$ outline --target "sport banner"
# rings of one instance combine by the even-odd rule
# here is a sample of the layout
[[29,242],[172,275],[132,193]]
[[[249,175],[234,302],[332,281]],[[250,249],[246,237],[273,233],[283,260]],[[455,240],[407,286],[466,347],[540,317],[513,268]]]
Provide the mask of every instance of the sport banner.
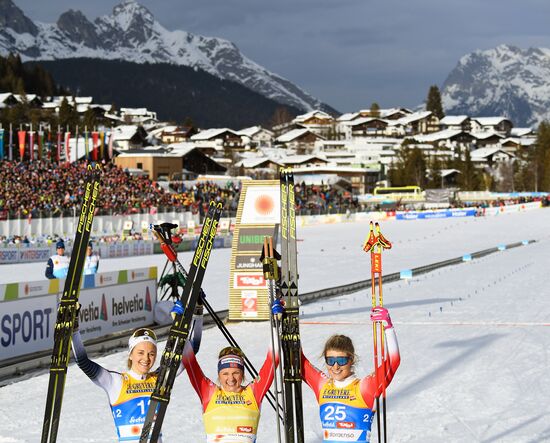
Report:
[[280,221],[280,188],[278,180],[253,181],[242,181],[242,187],[233,236],[230,265],[229,300],[229,320],[265,320],[269,319],[268,287],[263,275],[260,258],[265,236],[273,236],[276,244],[277,240],[278,225]]
[[[154,311],[157,294],[157,267],[127,270],[85,276],[79,298],[81,306],[80,315],[80,330],[84,340],[101,337],[113,333],[150,325],[154,323]],[[53,331],[56,319],[57,305],[62,295],[63,280],[54,279],[32,282],[23,282],[0,285],[0,361],[19,356],[50,349],[53,345]]]

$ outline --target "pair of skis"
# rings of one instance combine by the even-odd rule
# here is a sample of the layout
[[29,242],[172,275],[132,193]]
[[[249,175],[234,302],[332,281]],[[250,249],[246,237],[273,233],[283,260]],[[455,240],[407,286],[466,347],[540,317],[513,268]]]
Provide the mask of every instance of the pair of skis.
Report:
[[[371,220],[370,225],[369,235],[363,246],[365,252],[370,253],[371,263],[371,289],[372,307],[383,306],[382,275],[382,251],[385,249],[391,249],[392,245],[382,234],[378,223],[374,224]],[[384,336],[384,325],[377,322],[373,322],[373,340],[375,373],[378,374],[377,368],[381,365],[386,365],[386,361]],[[378,442],[382,442],[382,435],[385,443],[387,439],[386,400],[386,387],[384,380],[382,394],[382,409],[380,409],[380,398],[376,397],[376,402],[378,434]],[[377,378],[377,386],[380,382]],[[378,300],[376,295],[378,289]]]
[[222,204],[211,201],[209,207],[188,273],[177,259],[177,253],[171,244],[172,240],[170,232],[176,226],[171,224],[155,225],[152,230],[161,243],[161,248],[170,261],[175,264],[177,271],[187,276],[184,288],[180,300],[185,308],[183,314],[176,314],[168,336],[167,342],[162,356],[155,388],[151,396],[139,443],[151,442],[156,443],[160,435],[162,425],[177,372],[182,362],[183,351],[189,335],[194,311],[200,296],[202,283],[217,231],[218,225],[222,210]]
[[50,368],[50,373],[41,440],[41,443],[56,443],[60,418],[65,382],[70,355],[71,339],[78,306],[78,299],[80,291],[80,284],[96,206],[99,198],[101,168],[98,164],[87,166],[87,177],[84,184],[84,196],[78,220],[72,252],[62,297],[59,304],[54,332],[54,340]]
[[281,223],[281,271],[279,288],[281,297],[285,303],[285,313],[282,319],[280,329],[280,335],[283,357],[283,392],[285,416],[284,424],[286,443],[304,443],[304,427],[302,397],[302,382],[301,349],[299,325],[299,309],[296,234],[296,223],[294,185],[294,177],[291,169],[281,169],[280,174]]

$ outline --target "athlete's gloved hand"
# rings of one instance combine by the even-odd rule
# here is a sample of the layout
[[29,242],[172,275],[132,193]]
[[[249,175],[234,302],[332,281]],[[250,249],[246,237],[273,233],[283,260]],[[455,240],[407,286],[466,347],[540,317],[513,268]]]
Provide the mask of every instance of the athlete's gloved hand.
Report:
[[181,314],[179,315],[183,315],[185,310],[181,300],[177,300],[174,304],[173,308],[171,309],[170,313],[173,319],[175,319],[176,315]]
[[285,302],[280,299],[274,299],[271,306],[271,311],[274,317],[280,319],[285,311],[284,303]]
[[387,328],[392,328],[393,326],[388,310],[386,308],[379,306],[376,307],[372,309],[370,317],[373,322],[375,321],[379,321],[384,323],[384,327]]
[[203,314],[204,307],[203,305],[203,301],[206,297],[206,294],[201,289],[197,303],[195,307],[194,314],[196,316],[202,316]]
[[76,311],[74,320],[73,325],[73,332],[75,332],[79,330],[79,316],[81,308],[81,305],[78,301],[76,304]]

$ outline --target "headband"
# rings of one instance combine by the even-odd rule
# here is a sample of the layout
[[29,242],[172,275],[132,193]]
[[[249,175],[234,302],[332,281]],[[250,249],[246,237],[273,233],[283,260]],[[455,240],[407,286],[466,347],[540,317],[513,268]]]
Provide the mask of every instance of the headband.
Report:
[[129,352],[131,353],[134,347],[138,344],[142,342],[149,342],[153,344],[156,348],[157,344],[155,338],[150,335],[146,333],[145,334],[137,337],[133,336],[130,337],[129,342]]
[[218,373],[223,369],[230,368],[237,368],[244,372],[244,362],[242,358],[236,355],[227,355],[220,358],[218,362]]

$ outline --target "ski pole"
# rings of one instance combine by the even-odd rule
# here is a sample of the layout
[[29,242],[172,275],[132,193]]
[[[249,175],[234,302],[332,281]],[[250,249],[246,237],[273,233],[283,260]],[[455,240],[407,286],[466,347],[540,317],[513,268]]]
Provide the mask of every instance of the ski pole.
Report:
[[[379,306],[383,306],[383,291],[382,287],[383,283],[382,274],[382,255],[381,253],[383,249],[391,249],[392,245],[382,234],[378,223],[375,223],[376,234],[377,236],[380,253],[378,275],[378,286]],[[387,442],[387,416],[386,411],[387,405],[386,386],[386,382],[384,379],[382,397],[383,419],[384,437],[384,442]],[[384,368],[384,378],[386,374],[386,364],[387,366],[386,357],[385,332],[385,328],[383,323],[381,323],[381,340],[382,360],[382,364]]]
[[[207,300],[204,292],[201,287],[200,296],[204,306],[220,330],[231,346],[241,349],[241,348],[238,344]],[[161,247],[169,261],[173,262],[182,277],[187,278],[187,272],[177,257],[177,253],[173,246],[165,242],[161,242]],[[243,358],[246,368],[255,379],[258,375],[258,372],[243,352]],[[276,400],[272,392],[268,391],[266,397],[271,405],[281,418],[281,411],[275,405]],[[170,231],[176,226],[169,223],[163,223],[160,227],[166,236],[170,235]],[[159,232],[154,232],[158,236]]]
[[[277,262],[273,253],[273,237],[264,237],[263,257],[263,267],[264,277],[268,282],[268,287],[270,306],[272,306],[275,298],[274,287],[274,283],[278,277],[278,271]],[[277,331],[277,335],[280,337],[278,326],[278,321],[273,312],[270,312],[270,322],[271,342],[273,353],[278,352],[280,358],[280,343],[277,339],[277,349],[275,346],[275,334],[274,330]],[[275,399],[278,411],[280,406],[279,401],[279,387],[278,376],[282,381],[282,371],[279,365],[279,376],[275,358],[273,360],[274,381],[275,391]],[[277,441],[281,443],[281,435],[280,420],[277,418]]]

